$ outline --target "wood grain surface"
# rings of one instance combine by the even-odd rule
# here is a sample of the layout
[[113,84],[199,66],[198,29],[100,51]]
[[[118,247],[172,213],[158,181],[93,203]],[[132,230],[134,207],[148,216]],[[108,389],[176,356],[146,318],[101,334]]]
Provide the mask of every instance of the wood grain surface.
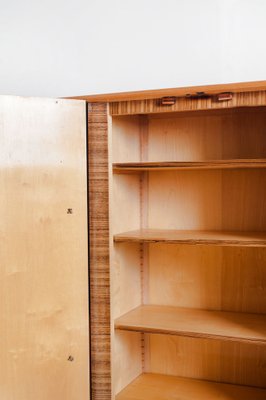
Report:
[[145,372],[164,374],[226,383],[258,387],[266,389],[266,375],[265,368],[266,346],[258,345],[251,343],[244,343],[232,341],[228,341],[160,334],[145,334],[143,336],[148,337],[147,344],[147,352],[150,356],[149,358],[148,367]]
[[156,305],[143,305],[116,319],[115,324],[116,329],[150,333],[165,334],[202,338],[217,339],[227,341],[236,341],[245,343],[266,344],[266,316],[262,315],[245,313],[236,313],[216,311],[210,311],[195,309]]
[[178,377],[147,373],[141,375],[116,396],[116,400],[199,400],[265,400],[266,396],[266,390],[258,389],[242,386],[223,384]]
[[214,97],[197,98],[183,97],[179,97],[174,105],[168,106],[161,105],[157,98],[150,99],[122,101],[110,103],[110,111],[111,115],[122,115],[156,113],[183,112],[184,111],[211,110],[226,109],[250,106],[248,107],[262,106],[266,106],[266,92],[265,89],[261,91],[234,93],[232,100],[220,102]]
[[89,170],[89,218],[90,252],[90,318],[91,340],[91,396],[92,400],[109,400],[111,397],[111,379],[110,316],[110,283],[109,260],[109,214],[108,209],[109,205],[108,196],[108,151],[107,112],[107,104],[99,104],[88,104],[88,148]]
[[89,398],[88,267],[87,208],[87,198],[86,111],[86,103],[78,101],[0,96],[0,184],[1,188],[0,203],[0,398],[4,400],[37,400],[57,399],[72,400]]
[[223,160],[189,161],[183,162],[179,161],[151,162],[144,162],[122,163],[113,163],[113,169],[114,173],[133,172],[151,171],[162,170],[186,170],[209,169],[226,169],[249,168],[266,168],[266,159],[231,159],[227,160]]
[[[118,94],[104,99],[113,103],[109,105],[108,142],[101,143],[106,151],[109,146],[109,224],[110,279],[111,305],[106,300],[106,308],[111,307],[111,322],[112,396],[135,400],[143,394],[145,398],[162,399],[165,391],[171,400],[167,386],[146,392],[144,386],[138,391],[128,392],[141,372],[157,373],[194,378],[260,387],[265,387],[265,336],[265,251],[266,247],[265,192],[265,159],[266,87],[257,82],[245,87],[231,85],[232,97],[225,101],[219,101],[217,95],[223,87],[204,87],[208,96],[197,96],[177,90],[175,105],[163,106],[160,98],[168,91],[129,94],[122,97]],[[211,384],[194,388],[193,381],[187,380],[186,391],[180,387],[173,395],[186,399],[197,398],[200,392],[204,398],[216,399]],[[162,313],[145,313],[142,326],[137,319],[130,322],[121,329],[113,329],[114,320],[118,321],[142,308],[141,304],[158,305]],[[245,389],[235,392],[217,391],[218,400],[245,399]],[[190,307],[177,319],[163,307],[169,307],[180,311],[181,307]],[[250,392],[246,398],[256,399],[257,392]],[[98,213],[98,227],[101,231],[102,215]],[[99,384],[102,365],[98,365]],[[98,159],[100,164],[104,158],[100,152]],[[265,392],[260,392],[258,399],[264,398]]]
[[240,92],[246,92],[260,90],[266,90],[266,80],[260,81],[244,82],[221,84],[198,86],[194,86],[174,88],[170,88],[150,90],[139,91],[123,92],[104,94],[78,96],[73,98],[81,99],[86,100],[90,102],[115,102],[127,100],[142,100],[157,98],[161,98],[167,96],[186,96],[187,94],[194,95],[200,92],[203,92],[210,95],[214,95],[218,93],[225,92],[231,92],[235,93]]
[[114,241],[118,243],[121,242],[134,242],[157,243],[155,242],[164,243],[181,244],[192,245],[206,245],[229,246],[241,246],[266,247],[266,232],[222,231],[201,231],[161,229],[140,229],[114,235]]

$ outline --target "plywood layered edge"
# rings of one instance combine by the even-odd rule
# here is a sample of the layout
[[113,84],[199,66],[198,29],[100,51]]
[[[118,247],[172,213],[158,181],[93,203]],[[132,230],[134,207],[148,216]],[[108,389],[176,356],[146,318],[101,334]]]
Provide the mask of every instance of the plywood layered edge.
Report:
[[109,232],[108,189],[108,148],[107,144],[108,140],[107,127],[107,104],[104,103],[88,104],[88,140],[89,182],[89,228],[90,244],[89,248],[90,252],[90,321],[91,343],[91,400],[109,400],[111,397],[111,363],[110,332],[110,282],[109,259]]
[[184,400],[265,400],[266,396],[266,390],[243,386],[229,384],[217,383],[193,379],[157,374],[145,373],[141,375],[116,396],[116,400],[177,400],[175,399]]
[[198,309],[156,305],[143,305],[122,316],[115,321],[115,328],[121,330],[159,334],[168,334],[188,337],[212,339],[216,339],[224,341],[234,341],[244,343],[252,343],[262,345],[266,345],[266,316],[257,314],[216,311],[209,311]]

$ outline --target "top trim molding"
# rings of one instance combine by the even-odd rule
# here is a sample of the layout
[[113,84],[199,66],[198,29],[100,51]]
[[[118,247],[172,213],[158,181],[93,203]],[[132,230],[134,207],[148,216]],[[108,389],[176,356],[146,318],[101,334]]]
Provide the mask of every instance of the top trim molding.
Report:
[[136,91],[105,94],[100,94],[69,97],[73,99],[85,100],[89,102],[113,102],[133,100],[154,99],[166,96],[171,96],[182,97],[188,95],[194,95],[199,92],[203,92],[209,95],[217,94],[223,92],[235,92],[233,93],[241,92],[258,91],[262,91],[266,90],[266,80],[262,81],[244,82],[199,86],[193,86],[176,88],[172,88],[153,90]]

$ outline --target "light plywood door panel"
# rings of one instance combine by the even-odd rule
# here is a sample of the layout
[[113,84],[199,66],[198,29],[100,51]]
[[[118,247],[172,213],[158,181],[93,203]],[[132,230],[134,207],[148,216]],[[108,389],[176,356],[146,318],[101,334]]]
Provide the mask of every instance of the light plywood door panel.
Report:
[[15,97],[1,97],[0,102],[0,246],[0,313],[1,317],[0,334],[0,398],[4,400],[45,400],[49,399],[84,400],[89,398],[88,299],[88,271],[86,161],[86,106],[83,101],[44,99],[30,99]]

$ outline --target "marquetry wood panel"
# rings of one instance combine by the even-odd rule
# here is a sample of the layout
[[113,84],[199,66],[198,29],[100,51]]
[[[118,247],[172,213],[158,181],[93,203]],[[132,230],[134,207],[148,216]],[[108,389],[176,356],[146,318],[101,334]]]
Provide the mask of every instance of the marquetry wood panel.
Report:
[[151,99],[137,100],[114,102],[110,104],[110,111],[111,115],[124,115],[135,114],[158,113],[176,112],[185,111],[208,110],[223,109],[250,106],[248,107],[261,106],[266,106],[266,90],[261,91],[251,92],[234,93],[232,99],[227,101],[218,101],[216,96],[205,97],[201,98],[180,97],[176,99],[176,104],[168,106],[162,105],[161,106],[160,99]]
[[110,328],[110,294],[109,259],[109,214],[108,209],[109,205],[108,194],[108,129],[107,104],[102,103],[88,105],[88,148],[89,170],[89,226],[90,248],[90,317],[91,339],[91,392],[92,400],[109,400],[111,397]]

